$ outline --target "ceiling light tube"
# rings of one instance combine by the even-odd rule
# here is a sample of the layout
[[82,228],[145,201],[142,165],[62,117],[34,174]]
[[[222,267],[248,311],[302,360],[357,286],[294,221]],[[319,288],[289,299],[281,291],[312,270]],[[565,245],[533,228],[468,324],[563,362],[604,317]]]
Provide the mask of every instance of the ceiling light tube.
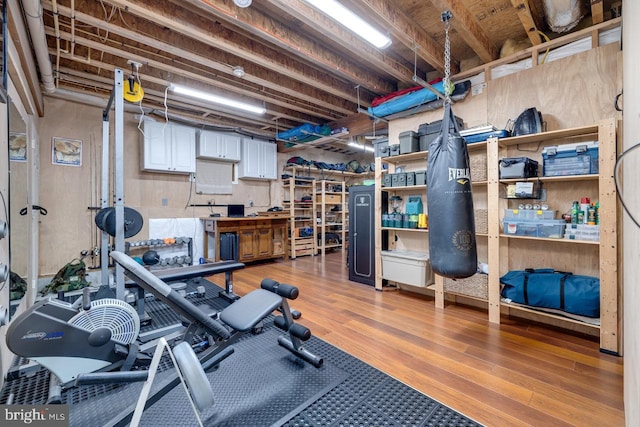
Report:
[[380,49],[388,47],[391,43],[391,39],[384,34],[373,27],[336,0],[304,0],[356,34],[375,46]]
[[348,143],[348,146],[361,149],[368,152],[375,152],[374,147],[369,146],[355,142],[352,141]]
[[207,93],[197,90],[173,84],[169,87],[175,93],[184,95],[204,100],[209,102],[223,105],[257,114],[265,114],[266,108],[252,105],[220,96]]

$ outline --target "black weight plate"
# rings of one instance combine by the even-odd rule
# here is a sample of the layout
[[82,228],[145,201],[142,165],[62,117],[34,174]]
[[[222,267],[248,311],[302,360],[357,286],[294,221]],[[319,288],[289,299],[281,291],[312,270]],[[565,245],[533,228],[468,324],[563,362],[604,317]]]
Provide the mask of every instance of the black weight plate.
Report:
[[95,217],[95,223],[96,225],[100,230],[104,231],[104,220],[105,216],[109,214],[110,211],[114,209],[115,208],[109,207],[105,208],[103,208],[98,211]]
[[[133,209],[128,207],[124,207],[124,237],[129,238],[134,236],[139,233],[143,225],[143,219],[140,213]],[[115,208],[110,208],[114,210],[105,216],[103,221],[104,229],[110,236],[115,236],[116,230],[116,221]]]

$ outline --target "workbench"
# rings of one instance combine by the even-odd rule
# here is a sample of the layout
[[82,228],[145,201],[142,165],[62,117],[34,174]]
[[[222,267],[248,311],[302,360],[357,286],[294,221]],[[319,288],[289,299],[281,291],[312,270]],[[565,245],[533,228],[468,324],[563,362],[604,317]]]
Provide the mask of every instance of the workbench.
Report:
[[200,218],[204,225],[205,235],[205,243],[204,253],[206,258],[210,261],[216,262],[221,260],[221,237],[228,234],[237,236],[237,253],[239,262],[247,262],[284,257],[286,253],[286,241],[287,217],[275,216],[264,216],[233,218],[227,217],[208,217]]

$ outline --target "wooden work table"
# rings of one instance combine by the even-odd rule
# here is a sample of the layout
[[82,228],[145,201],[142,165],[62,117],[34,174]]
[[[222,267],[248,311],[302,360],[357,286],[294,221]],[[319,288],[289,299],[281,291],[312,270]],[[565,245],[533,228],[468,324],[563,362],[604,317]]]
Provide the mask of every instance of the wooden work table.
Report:
[[237,218],[221,217],[206,217],[200,218],[204,225],[205,235],[205,257],[212,261],[221,261],[221,237],[228,238],[227,233],[236,235],[238,261],[245,262],[283,257],[286,253],[285,243],[286,239],[287,217],[275,216],[262,216]]

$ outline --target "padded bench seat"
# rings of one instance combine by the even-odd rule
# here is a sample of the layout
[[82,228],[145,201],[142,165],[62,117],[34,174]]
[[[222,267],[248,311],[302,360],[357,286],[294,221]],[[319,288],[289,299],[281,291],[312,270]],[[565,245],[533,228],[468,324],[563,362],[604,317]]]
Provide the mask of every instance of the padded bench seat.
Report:
[[236,330],[244,332],[248,331],[255,326],[258,322],[282,305],[282,298],[276,294],[263,289],[257,289],[244,296],[223,310],[220,314],[220,319],[226,324]]

